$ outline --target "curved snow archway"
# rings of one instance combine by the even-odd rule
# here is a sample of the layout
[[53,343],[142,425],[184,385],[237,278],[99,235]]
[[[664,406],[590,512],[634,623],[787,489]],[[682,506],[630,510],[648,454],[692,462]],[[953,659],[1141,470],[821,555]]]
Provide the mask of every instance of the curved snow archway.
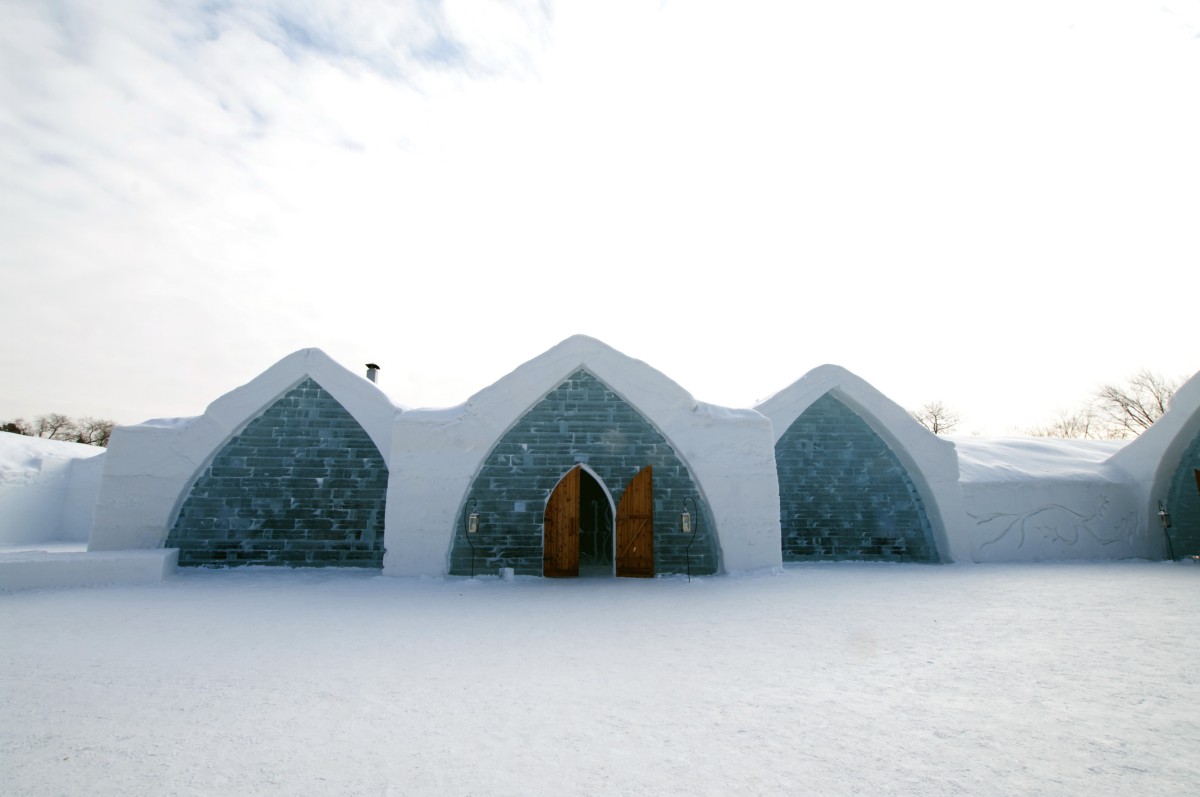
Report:
[[[654,469],[655,478],[680,480],[670,493],[655,494],[655,536],[668,556],[679,535],[675,528],[686,490],[704,509],[703,533],[712,535],[712,568],[726,571],[778,566],[778,495],[774,467],[773,441],[768,421],[757,412],[721,408],[701,403],[661,373],[591,338],[575,335],[470,398],[464,405],[444,410],[411,410],[398,417],[390,463],[393,471],[388,504],[407,508],[388,518],[385,573],[400,575],[460,573],[461,521],[465,501],[475,498],[485,523],[509,541],[498,540],[487,566],[517,566],[530,573],[541,560],[540,543],[528,543],[535,527],[539,542],[545,503],[555,483],[573,465],[584,461],[618,500],[639,458],[660,457],[667,474]],[[678,565],[668,558],[662,566],[673,573]]]
[[304,349],[287,356],[248,383],[213,401],[203,415],[192,418],[153,420],[138,425],[117,428],[110,441],[88,550],[113,550],[162,547],[194,485],[235,436],[243,432],[269,408],[307,380],[312,380],[347,412],[382,456],[390,450],[395,418],[402,411],[375,384],[341,366],[318,349]]
[[[1200,555],[1200,397],[1200,373],[1196,373],[1179,388],[1170,401],[1167,412],[1127,446],[1113,455],[1109,462],[1129,475],[1137,489],[1143,510],[1140,523],[1150,530],[1148,550],[1138,555],[1158,557]],[[1172,518],[1169,542],[1161,527],[1158,516],[1160,501]]]
[[[913,420],[908,413],[856,375],[838,366],[822,365],[755,407],[773,422],[779,471],[781,508],[796,513],[816,512],[829,521],[852,525],[843,539],[782,528],[781,544],[792,547],[790,559],[841,558],[922,561],[970,561],[969,543],[950,531],[962,514],[962,501],[958,483],[958,465],[954,444],[930,433]],[[811,492],[813,478],[820,480],[824,499]]]

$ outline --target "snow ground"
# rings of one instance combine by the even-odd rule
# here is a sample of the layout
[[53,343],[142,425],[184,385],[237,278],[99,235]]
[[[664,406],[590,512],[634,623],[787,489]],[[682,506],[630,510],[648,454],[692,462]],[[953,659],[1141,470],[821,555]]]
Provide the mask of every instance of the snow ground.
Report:
[[821,795],[1179,795],[1200,793],[1200,640],[1200,566],[1125,562],[981,566],[807,565],[777,573],[687,580],[395,579],[357,571],[188,570],[160,585],[0,593],[0,794],[531,795],[806,794]]

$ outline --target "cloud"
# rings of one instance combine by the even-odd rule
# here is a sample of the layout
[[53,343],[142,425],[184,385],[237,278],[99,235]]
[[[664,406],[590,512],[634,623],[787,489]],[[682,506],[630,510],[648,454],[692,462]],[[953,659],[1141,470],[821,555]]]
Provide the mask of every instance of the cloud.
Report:
[[[1191,99],[1200,53],[1192,4],[1017,3],[996,11],[954,3],[752,4],[611,2],[601,6],[458,0],[444,3],[5,3],[0,13],[0,266],[9,289],[0,318],[0,336],[23,343],[0,355],[0,370],[21,376],[22,414],[51,410],[132,417],[93,405],[50,406],[54,395],[139,396],[142,416],[200,410],[204,402],[297,347],[317,345],[350,362],[371,358],[428,392],[410,403],[455,402],[571,333],[587,332],[642,358],[708,400],[744,404],[780,388],[819,362],[836,361],[915,403],[951,397],[943,363],[952,362],[990,415],[1031,399],[1018,388],[997,394],[993,379],[1061,380],[1039,357],[1048,340],[1069,351],[1087,380],[1115,379],[1142,366],[1147,347],[1098,324],[1128,311],[1127,281],[1151,264],[1183,294],[1194,285],[1200,109]],[[143,382],[143,361],[176,362],[175,385]],[[74,375],[50,374],[35,363],[67,351],[79,359]],[[18,390],[11,382],[0,394],[0,418]],[[49,296],[60,311],[55,324],[44,322]]]

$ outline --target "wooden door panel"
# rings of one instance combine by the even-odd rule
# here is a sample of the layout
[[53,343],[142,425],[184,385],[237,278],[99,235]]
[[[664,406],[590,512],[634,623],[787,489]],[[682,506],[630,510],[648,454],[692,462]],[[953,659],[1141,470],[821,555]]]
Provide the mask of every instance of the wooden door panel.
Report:
[[575,577],[579,575],[580,468],[577,466],[564,476],[552,493],[546,507],[544,518],[543,557],[543,574],[547,577]]
[[626,487],[618,505],[616,520],[616,575],[620,577],[654,577],[653,542],[653,486],[651,466],[646,466],[634,476]]

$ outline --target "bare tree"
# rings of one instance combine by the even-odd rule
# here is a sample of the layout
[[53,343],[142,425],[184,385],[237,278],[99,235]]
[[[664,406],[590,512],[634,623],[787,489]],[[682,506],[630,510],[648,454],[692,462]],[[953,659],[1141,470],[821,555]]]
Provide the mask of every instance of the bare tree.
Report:
[[1170,380],[1147,370],[1142,370],[1122,384],[1107,384],[1098,388],[1089,402],[1075,412],[1062,412],[1057,419],[1047,424],[1026,430],[1032,436],[1065,438],[1120,439],[1138,435],[1158,419],[1166,410],[1169,402],[1182,380]]
[[1089,406],[1077,411],[1060,413],[1059,417],[1050,423],[1028,429],[1027,434],[1036,437],[1063,438],[1095,438],[1100,436],[1093,410]]
[[75,422],[77,433],[75,441],[80,443],[102,447],[107,446],[116,422],[105,419],[99,419],[88,416],[84,416]]
[[935,434],[946,434],[952,432],[957,426],[960,421],[959,415],[949,409],[940,401],[933,401],[924,405],[918,410],[910,411],[910,416],[928,430]]
[[107,419],[100,419],[87,416],[75,419],[60,413],[49,413],[36,417],[32,423],[22,418],[17,418],[11,421],[0,421],[0,431],[64,441],[75,442],[107,448],[115,422]]
[[70,417],[60,413],[49,413],[35,417],[34,423],[34,436],[51,439],[71,441],[77,436],[77,429],[74,421]]
[[1179,386],[1179,381],[1166,378],[1144,369],[1128,379],[1127,383],[1103,385],[1096,393],[1093,404],[1097,415],[1110,431],[1112,437],[1120,438],[1139,435],[1166,412],[1169,401]]

